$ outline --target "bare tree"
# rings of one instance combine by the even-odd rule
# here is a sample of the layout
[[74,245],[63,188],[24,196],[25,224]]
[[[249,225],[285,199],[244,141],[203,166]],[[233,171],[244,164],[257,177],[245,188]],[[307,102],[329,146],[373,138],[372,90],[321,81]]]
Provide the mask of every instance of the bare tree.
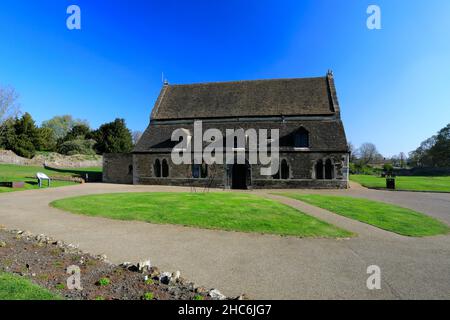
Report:
[[136,145],[139,141],[143,134],[141,131],[134,131],[132,134],[133,144]]
[[10,87],[6,87],[0,86],[0,126],[6,121],[11,118],[16,117],[20,112],[20,106],[18,102],[19,95],[14,88]]
[[357,151],[354,145],[350,142],[348,144],[348,148],[350,155],[350,162],[353,163],[357,160]]
[[362,164],[366,165],[374,161],[375,160],[379,159],[380,155],[376,147],[373,143],[363,143],[358,150],[359,157]]
[[404,168],[406,163],[407,158],[404,152],[401,152],[399,155],[399,159],[401,169],[402,168]]

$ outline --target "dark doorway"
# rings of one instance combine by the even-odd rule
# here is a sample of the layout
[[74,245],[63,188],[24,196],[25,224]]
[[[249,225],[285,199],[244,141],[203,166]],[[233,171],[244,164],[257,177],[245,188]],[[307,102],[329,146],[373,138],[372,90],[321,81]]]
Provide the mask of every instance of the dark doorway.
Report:
[[289,167],[286,160],[284,158],[281,163],[281,179],[285,180],[289,179],[290,174],[289,171]]
[[154,164],[153,168],[154,176],[160,178],[161,176],[161,163],[159,159],[157,159]]
[[333,174],[334,168],[332,163],[330,159],[329,158],[326,162],[325,167],[325,179],[331,180],[332,178],[333,180]]
[[164,159],[162,163],[162,177],[166,178],[169,177],[169,167],[168,163],[166,159]]
[[243,164],[234,164],[232,168],[232,189],[237,189],[244,190],[248,189],[247,182],[247,178],[248,166]]
[[319,160],[316,165],[316,179],[320,179],[318,180],[324,179],[323,172],[323,161],[321,160]]

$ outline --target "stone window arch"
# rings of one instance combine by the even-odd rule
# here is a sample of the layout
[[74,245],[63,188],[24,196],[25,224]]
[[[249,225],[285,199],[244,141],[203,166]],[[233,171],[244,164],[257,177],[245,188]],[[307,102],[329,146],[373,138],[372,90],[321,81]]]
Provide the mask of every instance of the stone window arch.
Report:
[[305,128],[301,127],[294,133],[294,147],[297,148],[308,148],[310,147],[310,143],[309,132]]
[[274,175],[271,177],[275,180],[286,180],[290,179],[290,167],[288,162],[286,159],[282,159],[279,165],[278,172]]
[[203,162],[200,169],[200,174],[201,178],[207,178],[208,176],[208,165],[204,162]]
[[161,176],[161,163],[159,159],[156,159],[154,163],[153,168],[154,177],[160,178]]
[[290,178],[290,169],[288,163],[286,159],[284,159],[281,161],[280,174],[282,180],[286,180]]
[[163,159],[162,164],[162,177],[165,178],[169,177],[169,167],[168,163],[166,159]]
[[323,160],[319,159],[321,160],[318,160],[315,166],[315,171],[316,179],[319,180],[323,180],[324,178],[324,167]]
[[325,179],[330,180],[332,180],[334,177],[334,167],[333,163],[331,159],[327,159],[325,163]]
[[281,176],[280,167],[276,174],[275,174],[271,177],[275,180],[279,180]]
[[197,179],[201,177],[201,165],[197,164],[193,164],[192,167],[192,177],[195,179]]

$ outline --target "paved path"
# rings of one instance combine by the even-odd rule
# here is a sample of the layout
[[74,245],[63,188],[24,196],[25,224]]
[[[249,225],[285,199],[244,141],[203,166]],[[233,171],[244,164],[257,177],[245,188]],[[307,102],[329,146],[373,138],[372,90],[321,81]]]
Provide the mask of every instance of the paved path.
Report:
[[[402,237],[328,212],[291,199],[281,198],[276,199],[310,214],[359,234],[356,238],[344,240],[320,239],[309,239],[205,230],[168,225],[157,225],[141,222],[129,222],[74,215],[48,207],[48,203],[56,199],[87,194],[119,192],[189,191],[183,188],[97,184],[89,184],[72,187],[0,194],[0,223],[11,229],[15,228],[49,235],[59,239],[79,245],[83,249],[96,254],[105,253],[112,262],[135,261],[150,257],[154,264],[168,271],[181,270],[184,276],[201,285],[218,288],[227,295],[246,293],[256,299],[345,299],[450,298],[450,235],[419,239]],[[422,211],[450,222],[450,195],[443,195],[419,193],[399,193],[372,191],[361,188],[354,188],[347,191],[324,191],[320,192],[380,199]],[[382,268],[382,290],[370,291],[366,288],[367,267],[374,264]],[[265,192],[256,191],[263,196],[277,198]]]

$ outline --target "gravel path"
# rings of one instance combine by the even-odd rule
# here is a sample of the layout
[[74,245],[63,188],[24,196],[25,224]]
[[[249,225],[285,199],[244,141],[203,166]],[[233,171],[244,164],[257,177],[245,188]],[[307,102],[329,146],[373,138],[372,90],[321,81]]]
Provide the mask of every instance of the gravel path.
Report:
[[[358,237],[345,240],[321,239],[309,239],[206,230],[168,225],[155,225],[142,222],[119,221],[71,214],[48,207],[48,203],[54,200],[67,197],[99,193],[128,192],[189,191],[189,188],[111,185],[105,184],[88,184],[80,186],[0,194],[0,223],[10,229],[28,230],[35,234],[43,233],[57,239],[79,245],[81,249],[89,251],[94,254],[106,254],[112,262],[119,263],[126,261],[136,262],[150,257],[153,264],[167,271],[180,270],[185,277],[202,286],[220,288],[223,293],[229,296],[237,296],[243,293],[257,299],[410,299],[422,298],[447,299],[450,295],[450,235],[419,239],[403,237],[365,225],[294,200],[283,198],[276,199],[310,214],[357,233]],[[351,190],[329,191],[303,191],[309,193],[341,194],[380,200],[405,206],[439,218],[450,224],[450,194],[442,194],[374,191],[354,186]],[[367,268],[371,265],[378,265],[382,272],[382,290],[371,291],[366,288]],[[267,191],[255,191],[254,193],[273,198]]]

